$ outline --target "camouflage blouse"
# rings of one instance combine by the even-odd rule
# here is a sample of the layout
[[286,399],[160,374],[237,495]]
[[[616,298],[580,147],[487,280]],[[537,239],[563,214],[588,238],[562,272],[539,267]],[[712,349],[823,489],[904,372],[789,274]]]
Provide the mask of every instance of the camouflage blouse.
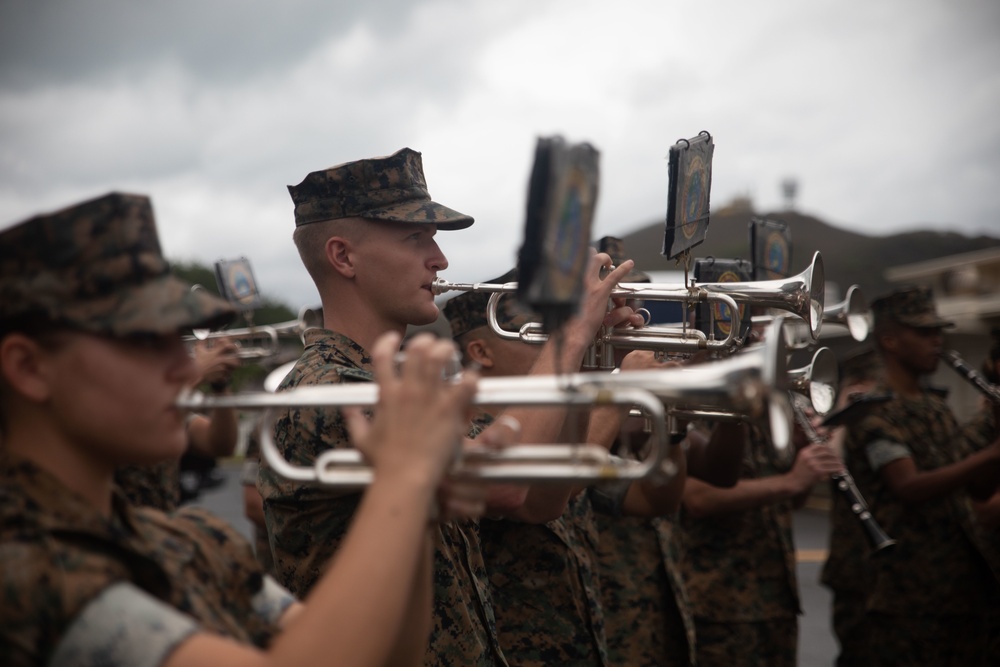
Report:
[[11,458],[0,464],[0,588],[4,592],[0,612],[0,665],[49,664],[93,664],[96,656],[116,664],[158,664],[172,648],[193,632],[209,632],[265,648],[278,630],[277,619],[294,598],[264,577],[247,542],[225,522],[201,510],[185,509],[170,517],[152,508],[133,508],[119,494],[114,497],[112,517],[106,518],[35,463]]
[[951,411],[940,393],[928,391],[915,398],[895,397],[873,408],[865,418],[849,430],[845,443],[845,461],[880,525],[898,544],[890,551],[870,560],[871,592],[868,609],[902,616],[966,614],[987,608],[997,596],[997,572],[990,570],[1000,564],[993,550],[980,539],[967,494],[959,491],[915,505],[905,504],[893,494],[879,473],[882,467],[902,457],[910,457],[919,470],[933,470],[960,460],[973,451],[969,440],[962,434]]
[[[681,509],[683,557],[681,567],[696,619],[718,622],[753,622],[785,618],[796,618],[800,610],[796,573],[795,553],[792,538],[792,516],[790,503],[780,502],[744,511],[723,513],[698,519]],[[739,479],[757,479],[778,473],[766,455],[764,442],[753,436],[749,441]]]
[[[476,524],[472,522],[440,524],[434,567],[434,623],[425,662],[429,665],[507,665],[497,639],[491,597]],[[263,498],[267,529],[277,580],[302,598],[319,579],[347,531],[361,497],[359,493],[338,493],[324,488],[283,480],[261,459],[258,486]],[[279,391],[302,385],[334,384],[344,382],[368,382],[372,380],[372,360],[365,350],[347,337],[323,328],[306,331],[304,353],[280,386]],[[292,465],[310,465],[320,452],[350,446],[346,426],[340,411],[328,408],[296,408],[280,411],[275,427],[275,445]]]

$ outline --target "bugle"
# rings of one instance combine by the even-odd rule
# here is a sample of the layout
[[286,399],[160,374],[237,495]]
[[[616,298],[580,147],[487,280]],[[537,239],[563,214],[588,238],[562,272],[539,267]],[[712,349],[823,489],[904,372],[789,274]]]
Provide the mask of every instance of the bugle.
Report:
[[[857,487],[852,475],[845,467],[843,471],[831,476],[835,488],[842,494],[852,513],[861,523],[866,537],[873,550],[878,552],[893,546],[897,543],[886,534],[872,514],[864,498]],[[796,419],[810,443],[828,446],[827,439],[820,435],[814,427],[802,408],[793,396],[792,405]]]
[[818,414],[825,415],[833,409],[836,399],[839,383],[839,372],[835,354],[829,348],[823,347],[815,351],[810,363],[805,367],[789,370],[788,374],[790,389],[801,394],[809,399],[813,410]]
[[278,352],[279,338],[286,337],[296,337],[301,340],[308,329],[322,326],[322,308],[314,308],[302,307],[296,319],[278,323],[217,331],[195,330],[191,336],[185,337],[185,341],[191,343],[202,340],[223,340],[232,342],[236,345],[239,358],[248,360],[265,359],[272,357]]
[[822,320],[826,323],[846,326],[853,340],[861,342],[867,339],[872,327],[872,313],[869,305],[858,285],[852,285],[847,291],[844,300],[824,310]]
[[1000,404],[1000,387],[991,383],[977,371],[966,363],[956,350],[946,350],[941,353],[941,357],[949,364],[949,366],[981,392],[994,404]]
[[680,398],[668,408],[674,416],[686,419],[700,419],[720,421],[744,421],[758,429],[769,444],[768,455],[777,467],[788,467],[794,459],[794,448],[792,438],[794,417],[789,399],[789,378],[787,368],[787,351],[782,333],[783,319],[779,318],[770,324],[763,342],[735,354],[723,360],[685,367],[692,371],[708,372],[715,368],[737,375],[741,372],[751,372],[758,375],[759,383],[758,388],[766,388],[759,399],[723,408],[718,404],[710,405],[693,395]]
[[[516,378],[493,378],[480,380],[474,402],[478,406],[553,406],[585,408],[601,405],[639,406],[658,426],[652,434],[653,442],[649,456],[641,462],[619,460],[611,456],[606,448],[595,445],[518,445],[499,450],[458,446],[450,476],[494,482],[531,482],[560,481],[591,482],[616,479],[638,479],[656,472],[673,474],[672,464],[666,458],[669,437],[663,404],[652,392],[629,386],[606,387],[572,375],[568,376],[528,376]],[[356,449],[327,450],[317,457],[312,467],[294,466],[284,459],[274,443],[270,426],[278,409],[296,407],[333,408],[352,406],[373,407],[378,402],[378,385],[374,383],[347,384],[300,387],[277,393],[247,393],[224,396],[185,391],[176,403],[181,409],[200,410],[226,407],[245,410],[264,409],[259,432],[261,454],[279,475],[290,480],[348,489],[362,488],[372,482],[373,472]]]

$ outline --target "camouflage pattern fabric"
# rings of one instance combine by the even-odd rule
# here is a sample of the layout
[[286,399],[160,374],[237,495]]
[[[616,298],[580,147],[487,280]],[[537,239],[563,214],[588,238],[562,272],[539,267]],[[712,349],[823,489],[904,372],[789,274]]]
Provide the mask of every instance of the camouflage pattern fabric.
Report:
[[894,291],[873,301],[871,307],[876,327],[887,321],[891,321],[907,326],[918,328],[938,328],[953,327],[954,323],[940,318],[936,313],[931,289],[922,287],[911,287]]
[[[734,633],[745,632],[758,636],[762,633],[783,639],[781,653],[787,652],[789,645],[794,660],[798,632],[771,631],[775,628],[797,627],[797,616],[800,610],[791,527],[791,504],[780,502],[741,512],[729,512],[702,519],[694,518],[682,508],[680,525],[683,554],[680,565],[695,616],[697,640],[697,661],[699,665],[713,664],[702,658],[715,652],[713,635],[703,634],[703,626],[711,628],[713,624],[726,624]],[[748,441],[740,479],[757,479],[777,474],[765,451],[766,444],[754,434]]]
[[571,500],[564,516],[544,524],[528,524],[507,520],[483,520],[480,525],[484,555],[492,587],[499,639],[505,655],[512,665],[540,667],[557,664],[608,666],[598,583],[592,558],[591,537],[585,534],[585,523],[591,519],[586,494],[580,494]]
[[595,503],[595,517],[599,533],[598,557],[602,600],[604,610],[609,660],[612,665],[684,667],[694,664],[695,626],[685,586],[679,571],[677,545],[673,537],[672,518],[650,518],[628,517],[602,511]]
[[287,186],[295,207],[296,226],[329,220],[354,217],[395,222],[435,224],[439,229],[453,230],[465,228],[473,224],[473,218],[453,210],[431,200],[423,171],[421,154],[405,147],[390,156],[353,161],[308,174],[298,186]]
[[0,322],[9,326],[20,321],[42,321],[87,331],[123,336],[138,333],[165,334],[192,327],[215,327],[230,321],[236,312],[227,302],[203,290],[191,291],[189,284],[173,276],[161,252],[150,200],[144,196],[113,193],[56,212],[34,217],[0,232]]
[[177,509],[180,501],[180,460],[171,460],[152,465],[131,465],[119,467],[115,472],[115,484],[130,503],[138,507],[150,507],[169,513]]
[[[434,623],[425,660],[426,665],[507,665],[498,644],[489,587],[475,522],[440,524],[434,566]],[[320,577],[347,531],[360,499],[360,493],[341,495],[324,488],[281,480],[262,458],[258,486],[264,501],[268,534],[277,580],[299,597],[304,597]],[[305,333],[305,350],[296,365],[283,382],[279,391],[302,385],[371,381],[371,359],[365,350],[346,337],[326,329],[311,329]],[[294,408],[280,413],[275,426],[275,444],[287,460],[294,465],[308,465],[324,450],[351,446],[343,419],[339,410]]]
[[698,667],[797,667],[797,620],[793,618],[780,618],[766,621],[732,623],[698,620]]
[[903,665],[910,667],[993,667],[998,663],[989,659],[986,654],[987,632],[987,620],[980,615],[928,616],[901,617],[897,615],[873,612],[866,615],[865,620],[869,642],[862,662],[852,663],[865,667],[897,667]]
[[[581,494],[571,501],[562,517],[544,524],[528,524],[502,519],[480,521],[480,532],[483,553],[489,575],[498,636],[505,656],[511,665],[526,666],[564,663],[575,665],[608,665],[605,646],[603,618],[593,555],[596,538],[589,501]],[[471,437],[475,437],[493,422],[492,415],[480,412],[474,416]]]
[[32,463],[7,456],[0,466],[0,587],[5,600],[0,607],[0,665],[46,664],[64,632],[83,608],[101,592],[117,582],[128,582],[196,620],[203,630],[260,647],[266,646],[279,629],[254,611],[252,599],[263,587],[264,578],[245,540],[226,523],[201,510],[186,509],[171,518],[154,509],[131,507],[121,496],[115,495],[111,519],[104,517],[48,473]]
[[[925,391],[919,398],[896,397],[872,408],[868,415],[849,430],[845,443],[845,461],[882,528],[898,542],[892,550],[869,560],[873,577],[868,605],[869,610],[901,617],[924,615],[962,615],[987,609],[996,592],[996,577],[988,569],[986,562],[999,563],[984,544],[980,543],[967,494],[959,492],[921,503],[918,510],[906,505],[894,496],[871,463],[871,454],[887,447],[905,447],[919,470],[933,470],[960,460],[972,452],[969,443],[962,438],[953,415],[941,395]],[[841,549],[842,545],[831,542],[831,551]],[[889,391],[886,386],[877,391]]]

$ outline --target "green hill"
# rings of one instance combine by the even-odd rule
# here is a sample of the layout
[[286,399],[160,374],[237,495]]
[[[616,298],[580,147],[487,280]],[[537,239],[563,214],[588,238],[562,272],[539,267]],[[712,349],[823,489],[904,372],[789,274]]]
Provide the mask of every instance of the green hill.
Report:
[[[842,294],[851,284],[859,284],[869,299],[892,288],[883,275],[887,268],[1000,245],[1000,239],[986,236],[971,237],[952,232],[916,231],[883,236],[865,235],[835,227],[817,218],[792,211],[756,213],[745,205],[732,205],[712,211],[706,241],[692,250],[693,257],[741,258],[750,260],[748,225],[752,217],[764,217],[786,223],[791,231],[792,249],[792,273],[798,273],[808,265],[814,251],[821,251],[827,281],[838,283]],[[664,225],[662,221],[652,223],[623,236],[626,252],[641,270],[674,270],[680,267],[660,254],[663,243]]]

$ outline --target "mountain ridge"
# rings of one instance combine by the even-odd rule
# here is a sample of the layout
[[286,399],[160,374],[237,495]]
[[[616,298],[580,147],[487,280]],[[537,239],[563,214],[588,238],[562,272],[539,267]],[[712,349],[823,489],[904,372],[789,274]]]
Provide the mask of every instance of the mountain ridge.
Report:
[[[885,277],[885,270],[892,267],[993,247],[1000,246],[1000,238],[985,235],[969,236],[955,232],[917,230],[881,236],[868,235],[839,228],[817,217],[792,210],[757,213],[750,206],[733,204],[712,212],[705,242],[691,249],[692,257],[740,258],[750,260],[749,223],[755,217],[785,222],[791,234],[791,276],[807,268],[815,250],[822,254],[827,282],[836,282],[842,295],[850,285],[858,284],[869,299],[893,289],[893,285]],[[627,256],[634,260],[638,269],[645,271],[676,270],[678,265],[660,254],[663,244],[664,222],[652,222],[622,236]]]

